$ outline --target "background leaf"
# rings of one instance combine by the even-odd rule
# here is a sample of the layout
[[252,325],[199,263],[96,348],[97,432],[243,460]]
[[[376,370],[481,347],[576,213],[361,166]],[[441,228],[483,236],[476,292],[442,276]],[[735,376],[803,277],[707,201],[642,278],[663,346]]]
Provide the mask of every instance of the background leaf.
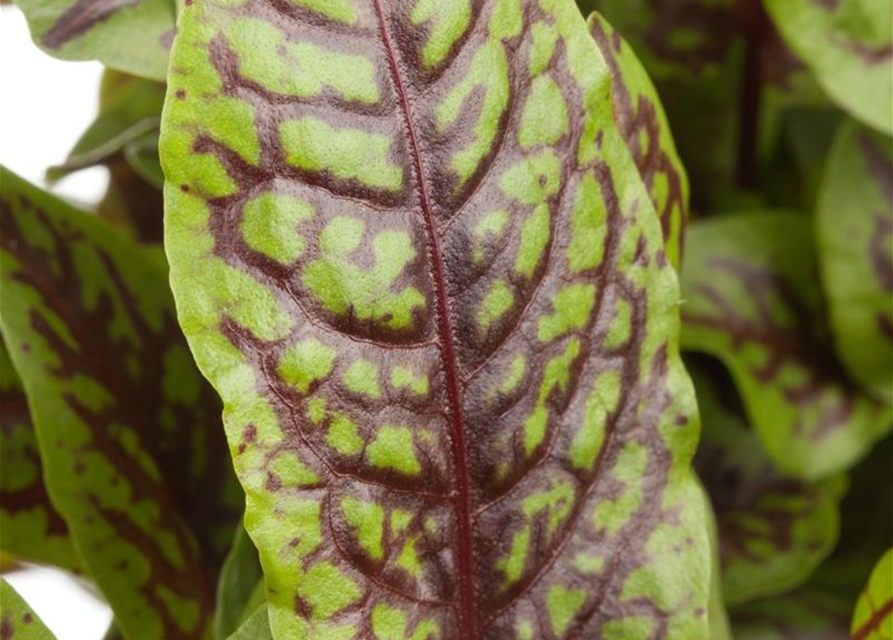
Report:
[[836,350],[848,373],[871,393],[888,404],[893,402],[893,273],[893,149],[890,138],[875,134],[864,128],[848,124],[840,129],[828,160],[820,195],[816,227],[819,264],[828,302],[829,317]]
[[831,349],[822,317],[822,297],[817,281],[812,225],[806,217],[780,212],[727,216],[690,225],[686,263],[683,269],[683,348],[716,356],[728,368],[743,399],[748,418],[773,463],[786,474],[809,481],[824,478],[853,464],[893,425],[889,408],[860,393],[844,374]]
[[35,44],[51,56],[65,60],[98,60],[109,67],[138,76],[160,80],[165,80],[169,51],[174,34],[178,5],[177,0],[124,0],[117,2],[101,0],[14,0],[25,15]]
[[831,1],[799,0],[765,0],[765,6],[787,43],[812,70],[823,88],[832,99],[852,115],[871,127],[889,133],[893,132],[893,75],[889,72],[893,57],[893,6],[890,2],[873,0],[839,0]]
[[700,478],[708,490],[718,523],[724,601],[730,607],[755,599],[786,593],[805,582],[836,544],[840,525],[838,504],[846,484],[842,476],[810,485],[783,476],[768,459],[756,434],[748,428],[740,406],[734,406],[737,394],[727,374],[719,365],[699,360],[686,362],[694,380],[703,425],[702,440],[695,461]]
[[59,567],[70,570],[78,570],[81,564],[70,538],[67,525],[51,503],[44,484],[40,454],[24,391],[4,346],[0,342],[0,517],[2,521],[0,528],[0,549],[20,559]]
[[360,632],[379,638],[556,638],[661,634],[687,640],[706,639],[709,553],[700,491],[687,468],[698,430],[693,396],[676,351],[678,289],[648,194],[612,116],[610,72],[572,0],[468,2],[302,2],[293,8],[260,1],[237,7],[207,1],[184,8],[174,52],[161,146],[166,176],[166,242],[181,321],[200,366],[224,398],[227,433],[247,499],[246,525],[261,554],[273,633],[282,638],[352,637]]
[[175,321],[164,274],[156,258],[90,216],[76,210],[2,169],[3,192],[0,196],[0,275],[4,292],[0,302],[3,335],[30,398],[50,495],[68,524],[89,574],[107,597],[126,636],[132,640],[174,640],[203,637],[208,626],[216,571],[228,546],[238,514],[239,497],[227,461],[219,423],[219,404],[195,369]]
[[244,528],[240,525],[236,530],[233,544],[221,570],[217,588],[216,606],[213,625],[215,639],[224,640],[236,631],[254,611],[258,607],[254,601],[255,595],[259,590],[263,596],[262,571],[257,551]]

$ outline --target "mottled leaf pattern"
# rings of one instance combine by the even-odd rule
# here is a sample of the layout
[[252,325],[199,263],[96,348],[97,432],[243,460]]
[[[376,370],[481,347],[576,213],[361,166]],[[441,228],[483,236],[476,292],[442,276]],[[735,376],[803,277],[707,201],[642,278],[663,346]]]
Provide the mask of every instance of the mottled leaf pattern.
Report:
[[749,429],[740,412],[722,400],[735,397],[734,387],[716,384],[726,377],[723,371],[700,362],[689,368],[694,379],[703,428],[702,442],[696,457],[696,469],[710,496],[718,523],[724,601],[729,606],[786,592],[803,583],[832,549],[838,538],[840,518],[838,504],[845,485],[841,477],[813,484],[802,483],[782,476],[768,460],[755,433]]
[[199,376],[177,326],[161,262],[91,216],[71,208],[3,169],[0,202],[0,274],[3,290],[0,307],[4,339],[29,396],[43,456],[47,489],[69,526],[87,570],[111,603],[120,625],[130,640],[175,640],[203,637],[208,626],[216,569],[228,545],[238,514],[238,502],[220,431],[218,402]]
[[51,503],[44,484],[40,454],[24,391],[4,346],[0,342],[0,524],[0,550],[20,559],[76,570],[81,566],[69,536],[67,525]]
[[877,397],[889,403],[893,401],[893,147],[890,139],[852,124],[841,127],[828,161],[820,194],[816,228],[819,264],[828,301],[830,324],[837,353],[851,376]]
[[42,50],[52,56],[66,60],[98,60],[109,67],[139,76],[159,80],[165,80],[171,43],[175,33],[178,0],[15,0],[27,19],[33,40]]
[[280,639],[350,638],[463,640],[604,637],[705,638],[709,556],[700,492],[687,469],[697,431],[696,410],[676,349],[678,293],[651,201],[612,115],[610,71],[572,0],[393,0],[206,2],[184,8],[174,49],[161,148],[166,177],[166,239],[180,319],[198,361],[224,398],[227,432],[247,498],[246,525],[262,556],[273,632]]
[[807,217],[781,212],[769,212],[723,217],[690,225],[683,276],[683,347],[718,357],[730,371],[741,394],[749,420],[774,464],[783,472],[805,480],[819,479],[849,466],[867,452],[872,443],[893,427],[890,409],[859,393],[843,372],[832,351],[822,319],[822,303],[813,244],[813,228]]
[[24,600],[6,580],[0,580],[0,640],[55,640],[55,636],[47,629],[43,623]]
[[610,25],[598,13],[592,13],[588,22],[590,31],[612,72],[612,99],[615,117],[660,218],[669,260],[678,269],[681,260],[683,231],[688,215],[689,188],[687,175],[677,152],[664,110],[654,86],[632,49]]
[[893,129],[893,74],[890,69],[893,62],[893,3],[886,0],[766,0],[765,7],[787,43],[811,69],[827,94],[852,115],[871,127],[890,133]]
[[889,549],[881,558],[871,575],[865,588],[856,605],[851,628],[852,640],[890,640],[893,636],[893,549]]

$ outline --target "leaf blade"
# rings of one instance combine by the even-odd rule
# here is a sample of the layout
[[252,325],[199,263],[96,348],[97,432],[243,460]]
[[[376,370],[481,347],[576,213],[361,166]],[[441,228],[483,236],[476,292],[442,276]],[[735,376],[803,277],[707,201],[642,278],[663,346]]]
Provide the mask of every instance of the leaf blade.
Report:
[[[473,20],[463,18],[464,1],[406,6],[373,2],[302,3],[281,22],[279,8],[261,1],[234,11],[210,2],[183,10],[160,143],[166,176],[166,237],[180,319],[201,368],[225,399],[227,433],[247,499],[246,526],[261,552],[273,635],[294,638],[355,636],[361,624],[380,637],[413,635],[476,638],[546,634],[563,637],[604,627],[614,634],[653,621],[648,606],[669,612],[669,638],[706,636],[707,564],[684,561],[709,554],[700,492],[686,469],[698,423],[689,385],[682,372],[675,343],[677,290],[650,200],[605,102],[610,99],[610,74],[573,4],[500,1],[473,5]],[[667,550],[660,563],[624,563],[611,551],[603,558],[544,557],[537,549],[614,548],[623,530],[642,555]],[[614,344],[617,368],[584,367],[592,339]],[[648,602],[639,620],[606,604],[624,582],[626,596]],[[509,42],[530,52],[511,72],[527,74],[517,86],[508,81]],[[607,295],[596,273],[601,263],[630,289]],[[581,589],[573,580],[596,581],[603,572],[613,578],[601,595]],[[635,406],[646,412],[649,437],[632,435]],[[489,433],[483,426],[515,404],[522,408]],[[319,83],[306,82],[294,70],[309,67],[313,52]],[[607,326],[620,317],[610,339],[593,329],[597,311]],[[661,471],[651,485],[641,469],[651,459]],[[567,432],[559,436],[558,413],[570,405]],[[691,575],[692,593],[675,588],[678,574]],[[523,310],[537,289],[546,291],[527,316]],[[607,486],[623,474],[623,487],[615,500]],[[561,464],[544,457],[555,441],[560,454]],[[577,232],[570,231],[574,196],[578,199]],[[623,378],[629,388],[606,409]],[[589,391],[593,396],[586,430],[582,428]],[[563,268],[546,267],[550,250]]]

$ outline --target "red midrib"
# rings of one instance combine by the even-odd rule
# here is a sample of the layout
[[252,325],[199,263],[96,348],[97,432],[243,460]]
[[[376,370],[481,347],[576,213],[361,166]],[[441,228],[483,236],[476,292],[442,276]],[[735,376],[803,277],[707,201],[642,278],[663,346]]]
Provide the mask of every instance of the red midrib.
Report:
[[876,610],[868,621],[859,629],[854,632],[852,636],[853,640],[865,640],[874,630],[878,629],[881,623],[889,614],[893,613],[893,598],[885,602],[882,607]]
[[434,267],[435,290],[440,348],[445,373],[450,409],[453,455],[456,474],[456,487],[454,502],[457,519],[459,590],[459,623],[462,640],[478,640],[476,601],[472,559],[471,511],[468,468],[465,448],[463,414],[456,359],[453,348],[453,336],[447,304],[444,270],[438,243],[438,236],[430,206],[415,132],[412,121],[408,100],[389,35],[381,0],[373,0],[380,25],[380,29],[390,64],[396,91],[399,97],[408,133],[420,199],[429,238],[429,246]]

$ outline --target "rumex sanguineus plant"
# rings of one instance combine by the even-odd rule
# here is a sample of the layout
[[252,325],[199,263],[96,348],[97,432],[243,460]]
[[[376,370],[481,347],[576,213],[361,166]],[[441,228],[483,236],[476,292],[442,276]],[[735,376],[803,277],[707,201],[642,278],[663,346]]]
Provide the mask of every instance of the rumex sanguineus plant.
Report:
[[[893,636],[893,320],[893,7],[888,0],[242,0],[19,1],[38,47],[58,58],[105,63],[97,117],[65,161],[47,170],[47,183],[96,164],[109,167],[109,191],[93,211],[81,210],[3,168],[0,173],[0,547],[5,572],[35,563],[67,570],[107,600],[115,616],[108,637],[131,640],[884,640]],[[54,637],[8,583],[0,581],[0,639]]]

